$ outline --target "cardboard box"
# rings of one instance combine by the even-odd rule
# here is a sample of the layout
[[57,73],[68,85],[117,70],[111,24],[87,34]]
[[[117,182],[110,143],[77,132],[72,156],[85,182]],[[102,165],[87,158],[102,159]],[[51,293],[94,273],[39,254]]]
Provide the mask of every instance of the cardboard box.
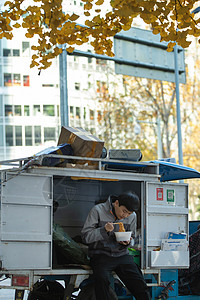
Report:
[[170,232],[168,233],[166,238],[169,239],[186,239],[187,238],[187,234],[185,233],[180,233]]
[[161,248],[161,250],[168,251],[188,251],[188,241],[181,239],[162,239]]
[[[76,127],[66,127],[62,126],[61,131],[58,142],[58,145],[64,143],[72,144],[71,145],[74,152],[74,156],[88,157],[99,158],[101,157],[102,151],[104,144],[104,142],[82,128],[80,127],[74,128]],[[82,162],[85,163],[85,161]]]

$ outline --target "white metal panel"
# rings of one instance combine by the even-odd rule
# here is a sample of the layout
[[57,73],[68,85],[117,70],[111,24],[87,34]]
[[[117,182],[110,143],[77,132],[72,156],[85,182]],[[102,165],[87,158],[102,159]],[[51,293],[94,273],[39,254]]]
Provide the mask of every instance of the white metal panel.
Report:
[[37,269],[42,269],[51,268],[52,260],[52,217],[53,191],[52,176],[27,174],[27,173],[19,175],[7,172],[6,177],[7,181],[2,184],[1,205],[1,233],[0,254],[2,262],[2,267],[6,269],[28,269],[32,268]]
[[51,243],[47,242],[11,242],[3,242],[1,243],[1,247],[3,262],[3,268],[10,269],[49,269],[51,264]]
[[[189,250],[184,254],[183,259],[179,258],[183,253],[183,251],[179,251],[182,253],[172,254],[170,250],[165,256],[162,251],[155,251],[161,244],[162,239],[166,239],[169,232],[174,232],[179,233],[184,232],[188,235],[188,184],[172,183],[149,183],[146,184],[146,211],[145,215],[146,221],[145,241],[146,249],[146,267],[160,267],[165,268],[174,267],[172,268],[188,267],[189,255]],[[186,255],[187,259],[184,259]],[[178,262],[176,266],[176,261]]]
[[[146,30],[138,28],[133,27],[127,31],[122,31],[118,34],[114,40],[114,51],[117,58],[127,62],[132,62],[132,65],[129,65],[122,62],[118,63],[115,63],[115,70],[116,74],[122,74],[126,75],[146,78],[157,79],[165,81],[175,82],[175,75],[174,71],[175,67],[174,60],[174,52],[166,52],[167,42],[160,42],[160,35],[154,35],[151,30]],[[186,83],[185,68],[185,61],[184,52],[183,48],[179,47],[178,56],[179,75],[179,79],[180,83]]]
[[151,251],[151,267],[155,267],[164,268],[162,267],[169,268],[178,268],[189,267],[189,257],[188,252],[190,251]]

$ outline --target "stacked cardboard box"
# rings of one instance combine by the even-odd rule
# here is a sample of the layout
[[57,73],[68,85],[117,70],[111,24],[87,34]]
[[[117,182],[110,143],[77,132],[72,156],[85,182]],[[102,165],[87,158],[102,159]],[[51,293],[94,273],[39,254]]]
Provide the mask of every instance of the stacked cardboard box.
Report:
[[[100,158],[101,156],[104,145],[104,142],[93,135],[89,132],[80,127],[74,128],[76,127],[68,127],[62,126],[61,131],[58,142],[58,145],[65,143],[71,144],[74,154],[74,156],[87,157],[96,158]],[[81,161],[76,161],[76,163],[86,163],[86,161],[85,161],[79,160]],[[90,163],[91,164],[92,163],[88,161],[88,163]]]

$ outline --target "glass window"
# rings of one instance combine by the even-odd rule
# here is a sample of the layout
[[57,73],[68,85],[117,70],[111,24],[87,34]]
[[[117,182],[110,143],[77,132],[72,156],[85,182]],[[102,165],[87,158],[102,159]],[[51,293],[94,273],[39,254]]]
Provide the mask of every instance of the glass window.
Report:
[[57,106],[57,115],[59,118],[60,114],[60,108],[58,104]]
[[21,75],[19,74],[13,74],[13,85],[18,86],[22,85],[21,84]]
[[30,109],[29,105],[24,105],[24,116],[30,116]]
[[76,119],[80,119],[80,107],[76,107]]
[[3,56],[6,57],[11,56],[11,49],[3,49]]
[[54,105],[43,105],[43,114],[46,116],[55,116],[55,110]]
[[83,116],[85,120],[86,118],[86,107],[84,107],[84,113]]
[[30,82],[29,75],[23,75],[23,86],[30,86]]
[[13,56],[20,56],[20,50],[18,49],[13,49]]
[[6,146],[13,146],[13,126],[9,125],[6,125],[5,129],[6,131]]
[[12,80],[11,73],[4,73],[4,86],[12,86]]
[[22,44],[22,55],[25,56],[30,56],[30,43],[28,42],[23,41]]
[[42,84],[42,87],[54,87],[54,84]]
[[13,116],[12,105],[5,105],[5,116]]
[[80,90],[80,83],[76,82],[75,83],[75,90]]
[[34,105],[33,108],[33,115],[36,116],[40,114],[40,105]]
[[0,146],[4,146],[4,138],[3,129],[3,125],[0,125]]
[[3,108],[4,110],[3,101],[3,97],[4,96],[0,95],[0,117],[3,117]]
[[21,116],[22,115],[21,106],[22,105],[14,105],[14,115],[17,116]]
[[90,120],[94,120],[94,111],[90,109]]
[[34,137],[35,145],[37,145],[41,144],[41,126],[34,126]]
[[[92,57],[88,57],[88,63],[92,63]],[[91,50],[88,50],[89,53],[91,53]]]
[[32,126],[25,126],[25,145],[28,146],[32,146]]
[[18,146],[22,146],[22,126],[15,126],[15,145]]
[[70,106],[70,118],[74,118],[74,107],[72,106]]
[[50,141],[56,141],[56,133],[55,128],[45,127],[44,130],[44,142],[52,140]]

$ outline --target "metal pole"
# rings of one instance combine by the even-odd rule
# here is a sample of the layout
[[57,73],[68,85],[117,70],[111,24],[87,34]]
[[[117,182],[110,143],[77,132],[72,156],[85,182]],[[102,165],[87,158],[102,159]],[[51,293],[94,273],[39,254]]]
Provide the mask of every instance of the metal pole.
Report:
[[174,54],[175,72],[175,81],[176,99],[176,105],[177,121],[177,125],[178,143],[178,150],[179,164],[183,165],[183,160],[182,143],[181,125],[181,120],[180,105],[179,88],[179,77],[178,60],[178,50],[177,43],[174,47]]
[[161,131],[160,124],[160,118],[158,117],[156,122],[157,126],[157,153],[158,159],[159,159],[163,158],[162,145]]
[[62,52],[59,56],[59,64],[60,82],[60,110],[61,126],[67,126],[69,125],[68,110],[68,98],[67,79],[67,53],[65,45],[62,47],[64,47]]

